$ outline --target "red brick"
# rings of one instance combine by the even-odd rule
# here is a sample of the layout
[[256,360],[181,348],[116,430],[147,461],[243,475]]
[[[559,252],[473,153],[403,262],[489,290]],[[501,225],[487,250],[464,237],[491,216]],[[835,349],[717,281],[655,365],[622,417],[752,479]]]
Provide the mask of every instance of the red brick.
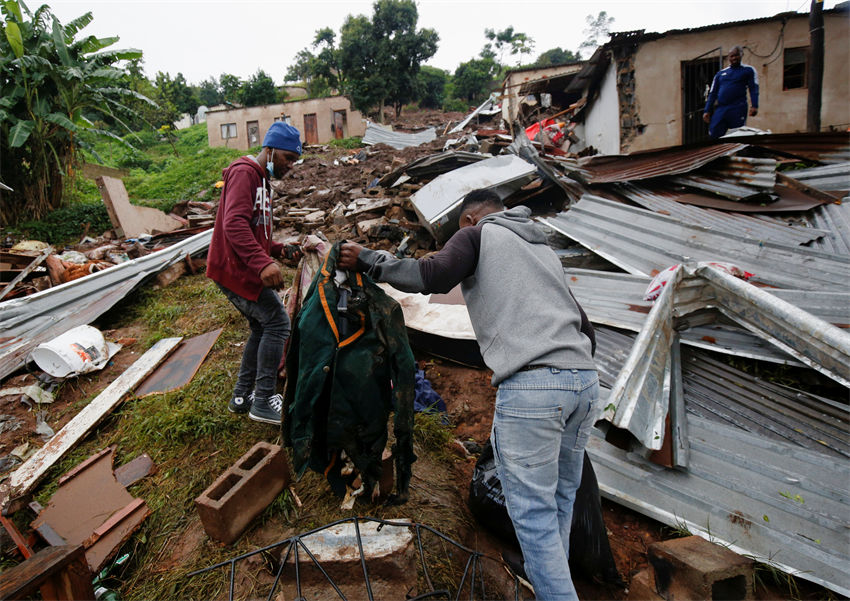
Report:
[[226,544],[231,543],[239,537],[253,519],[265,510],[283,489],[288,486],[291,480],[287,459],[281,447],[264,442],[260,442],[255,445],[232,466],[216,479],[214,483],[194,500],[206,533],[213,539]]

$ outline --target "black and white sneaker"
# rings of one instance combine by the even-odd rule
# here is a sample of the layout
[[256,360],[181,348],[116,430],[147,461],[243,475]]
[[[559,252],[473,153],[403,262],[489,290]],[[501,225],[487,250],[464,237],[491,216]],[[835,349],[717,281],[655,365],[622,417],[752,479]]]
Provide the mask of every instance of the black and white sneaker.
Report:
[[250,408],[249,414],[249,418],[255,421],[279,425],[281,422],[281,414],[283,401],[281,394],[275,394],[267,399],[256,397]]
[[249,411],[254,401],[254,392],[252,391],[247,397],[233,395],[228,404],[228,410],[233,413],[238,414],[243,414]]

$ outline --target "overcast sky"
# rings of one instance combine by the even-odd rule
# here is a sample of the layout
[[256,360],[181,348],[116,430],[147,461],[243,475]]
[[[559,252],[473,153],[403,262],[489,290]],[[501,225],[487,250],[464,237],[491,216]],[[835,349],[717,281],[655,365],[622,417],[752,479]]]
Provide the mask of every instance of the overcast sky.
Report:
[[[47,2],[63,24],[90,10],[95,19],[82,33],[122,38],[113,48],[137,48],[144,52],[145,72],[151,79],[157,71],[182,72],[190,83],[199,83],[206,78],[228,72],[245,79],[261,68],[279,84],[298,51],[310,45],[317,29],[330,26],[337,33],[347,14],[372,15],[372,1],[309,0],[226,1],[216,0],[55,0]],[[585,38],[585,17],[603,10],[615,19],[611,31],[645,30],[662,32],[672,29],[697,27],[717,23],[770,16],[783,11],[808,11],[810,0],[613,0],[591,2],[564,0],[419,0],[419,27],[435,28],[440,37],[438,53],[426,63],[453,72],[458,64],[477,56],[485,42],[484,28],[501,30],[511,26],[535,40],[534,58],[547,49],[558,47],[575,51]],[[26,0],[33,11],[41,3],[36,0]],[[824,8],[832,8],[837,0],[827,0]]]

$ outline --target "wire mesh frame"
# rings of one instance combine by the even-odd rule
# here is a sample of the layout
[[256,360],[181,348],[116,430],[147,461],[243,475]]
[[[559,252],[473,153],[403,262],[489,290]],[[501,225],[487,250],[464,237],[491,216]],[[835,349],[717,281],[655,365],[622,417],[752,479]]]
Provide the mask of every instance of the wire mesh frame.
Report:
[[[481,599],[486,599],[486,593],[481,560],[485,559],[504,565],[503,561],[488,556],[467,547],[426,525],[414,522],[400,522],[380,519],[368,516],[360,517],[355,516],[338,520],[304,533],[190,573],[187,577],[193,577],[229,565],[229,587],[228,600],[233,601],[235,585],[236,565],[239,561],[286,546],[286,550],[275,574],[275,579],[267,597],[267,601],[272,601],[290,554],[293,558],[297,600],[302,601],[301,581],[299,559],[300,546],[343,601],[348,600],[331,577],[301,539],[338,525],[353,522],[364,580],[369,601],[374,601],[369,574],[365,559],[360,531],[360,522],[377,522],[379,532],[384,526],[401,527],[414,530],[420,562],[428,591],[410,599],[414,601],[427,599],[442,595],[449,597],[450,592],[444,589],[436,591],[429,574],[422,542],[422,530],[427,531],[470,555],[468,559],[454,601],[459,601],[469,578],[469,601],[475,601],[476,576],[480,585]],[[519,579],[512,572],[514,583],[514,600],[519,601]]]

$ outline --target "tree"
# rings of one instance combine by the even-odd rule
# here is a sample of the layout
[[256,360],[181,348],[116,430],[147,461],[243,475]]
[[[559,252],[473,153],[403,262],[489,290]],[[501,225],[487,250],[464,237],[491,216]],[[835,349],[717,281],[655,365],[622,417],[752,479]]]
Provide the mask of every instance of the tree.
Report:
[[172,79],[169,73],[157,72],[155,79],[155,84],[161,95],[175,106],[177,110],[180,114],[186,113],[190,115],[196,115],[199,104],[199,100],[192,89],[188,84],[182,73],[179,73]]
[[595,19],[592,14],[586,17],[586,21],[587,27],[583,30],[586,37],[584,42],[580,45],[580,50],[587,49],[593,51],[598,47],[607,41],[610,36],[610,27],[614,22],[614,18],[608,16],[606,11],[600,11]]
[[[126,124],[132,131],[137,132],[144,129],[157,129],[164,125],[171,125],[180,118],[180,113],[171,101],[166,98],[160,91],[145,75],[143,65],[143,60],[139,58],[128,61],[122,79],[117,85],[135,93],[139,97],[130,97],[124,102],[133,112],[126,120]],[[116,133],[123,131],[118,124],[112,124],[111,130]]]
[[260,68],[256,73],[249,78],[243,85],[239,93],[239,100],[243,106],[257,106],[267,104],[273,104],[279,102],[280,98],[280,94],[271,77]]
[[444,70],[428,66],[422,66],[417,76],[417,98],[420,106],[426,108],[440,108],[445,98],[445,91],[449,78],[449,74]]
[[430,29],[416,30],[418,12],[414,0],[376,0],[373,5],[374,13],[371,20],[363,16],[348,17],[341,29],[339,53],[341,70],[346,76],[346,89],[356,109],[369,113],[377,104],[379,108],[379,119],[383,121],[383,107],[387,104],[393,105],[398,116],[403,105],[413,99],[416,87],[416,77],[420,68],[420,64],[435,54],[439,38],[437,33]]
[[124,79],[124,71],[116,66],[122,61],[141,58],[139,50],[105,50],[117,41],[117,37],[99,38],[92,36],[76,39],[77,34],[93,19],[91,11],[63,26],[45,4],[33,13],[21,0],[5,0],[0,6],[4,21],[0,42],[0,150],[4,163],[15,168],[2,173],[3,181],[14,189],[14,194],[5,195],[0,211],[0,224],[11,224],[23,217],[38,219],[62,203],[63,176],[71,171],[75,163],[75,151],[86,144],[80,135],[86,133],[115,137],[113,133],[95,126],[94,121],[120,123],[134,112],[123,102],[128,98],[146,99],[136,92],[118,85]]
[[215,77],[210,77],[210,78],[201,82],[198,91],[198,98],[200,103],[208,107],[211,107],[223,103],[224,97],[219,87],[219,84]]
[[545,66],[562,64],[581,60],[580,53],[574,53],[571,51],[556,47],[542,53],[534,63],[535,66]]
[[219,78],[219,88],[224,103],[233,105],[239,102],[239,94],[243,84],[242,80],[238,77],[231,74],[223,73]]
[[454,96],[472,102],[479,102],[484,100],[490,93],[492,82],[499,71],[499,67],[493,58],[477,58],[460,64],[456,70],[453,77]]
[[503,30],[498,32],[493,29],[485,29],[485,37],[491,42],[486,44],[482,53],[482,58],[489,56],[496,56],[492,49],[493,45],[498,53],[497,63],[501,68],[504,64],[502,60],[505,50],[509,48],[511,56],[519,54],[518,61],[518,65],[521,61],[522,55],[529,54],[533,51],[534,44],[534,40],[525,34],[519,32],[515,32],[513,27],[511,26]]
[[294,64],[287,70],[284,81],[303,81],[306,85],[309,97],[319,97],[328,96],[335,90],[339,93],[345,93],[345,78],[341,63],[340,49],[336,47],[334,33],[329,27],[317,30],[312,46],[313,50],[319,50],[317,55],[306,48],[297,53]]

